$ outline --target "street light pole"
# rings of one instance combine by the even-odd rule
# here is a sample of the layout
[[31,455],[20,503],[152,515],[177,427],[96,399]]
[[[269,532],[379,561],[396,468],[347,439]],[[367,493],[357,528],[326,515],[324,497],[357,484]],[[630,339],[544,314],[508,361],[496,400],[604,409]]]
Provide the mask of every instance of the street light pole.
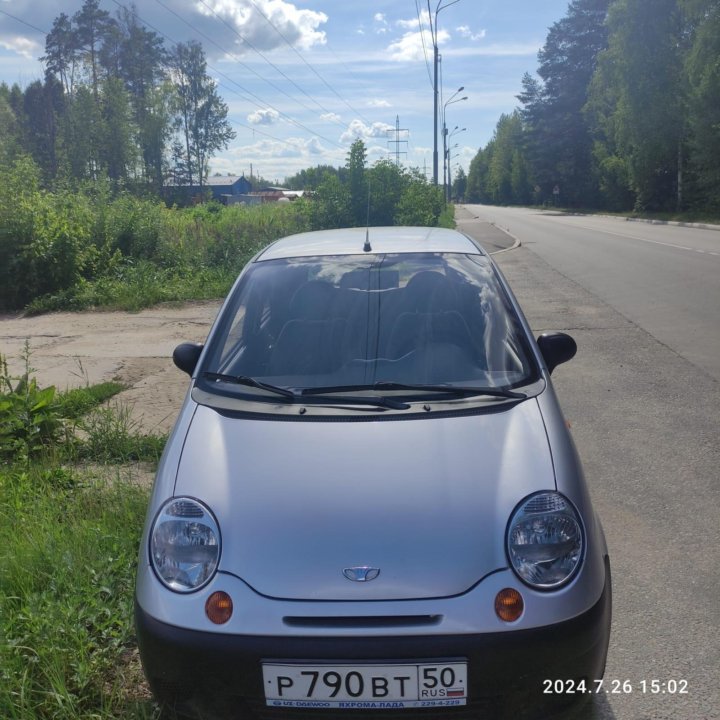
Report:
[[[438,145],[437,141],[438,127],[438,48],[435,34],[433,31],[434,65],[434,109],[433,113],[434,121],[433,135],[434,139],[433,164],[433,182],[436,187],[438,183]],[[436,21],[437,19],[437,11],[436,13]]]
[[[445,186],[445,195],[446,203],[450,201],[452,192],[451,173],[451,161],[450,157],[451,153],[451,149],[449,148],[443,151],[447,154],[443,157],[447,162],[447,182]],[[456,125],[452,132],[447,136],[447,130],[446,135],[450,140],[455,135],[466,131],[468,128],[460,128]],[[454,147],[455,148],[459,147],[458,146],[457,142]]]
[[438,107],[439,93],[438,72],[439,56],[437,30],[437,18],[440,11],[459,2],[461,0],[454,0],[443,5],[443,0],[439,0],[433,14],[430,4],[430,0],[427,0],[427,3],[431,37],[433,45],[434,78],[433,82],[434,94],[434,128],[433,133],[434,139],[433,162],[433,182],[436,187],[438,184]]
[[[442,130],[443,138],[443,185],[444,195],[447,201],[447,141],[449,138],[449,133],[445,121],[444,112],[443,114],[443,126]],[[452,132],[454,133],[458,128],[456,125]]]
[[[444,104],[442,110],[442,115],[443,151],[443,188],[444,196],[447,201],[448,191],[446,177],[446,154],[447,156],[446,142],[448,131],[446,125],[446,112],[447,106],[461,101],[468,100],[467,96],[462,96],[464,97],[455,99],[457,95],[464,90],[464,86],[460,86]],[[458,125],[453,129],[453,133],[458,129]]]
[[451,153],[452,149],[458,148],[460,144],[456,143],[456,144],[447,150],[448,176],[448,183],[446,189],[446,201],[449,201],[452,192],[451,187]]

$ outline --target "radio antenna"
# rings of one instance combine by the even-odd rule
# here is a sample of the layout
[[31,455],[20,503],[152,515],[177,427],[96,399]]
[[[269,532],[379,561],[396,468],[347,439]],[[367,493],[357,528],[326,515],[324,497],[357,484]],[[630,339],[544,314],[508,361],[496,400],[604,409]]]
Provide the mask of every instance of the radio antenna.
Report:
[[368,191],[367,204],[366,227],[366,231],[365,242],[363,248],[363,252],[371,252],[372,249],[369,238],[369,232],[370,210],[370,182],[368,179]]

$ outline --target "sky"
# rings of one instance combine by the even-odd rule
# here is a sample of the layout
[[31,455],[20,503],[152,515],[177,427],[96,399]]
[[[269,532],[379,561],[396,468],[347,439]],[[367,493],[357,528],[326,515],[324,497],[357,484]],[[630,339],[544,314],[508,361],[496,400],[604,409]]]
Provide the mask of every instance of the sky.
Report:
[[[446,123],[453,178],[460,166],[467,172],[471,159],[492,137],[499,117],[517,107],[523,73],[536,71],[538,50],[543,46],[549,26],[566,15],[569,0],[426,0],[135,0],[135,11],[141,22],[164,38],[166,47],[193,39],[202,43],[208,60],[208,70],[228,108],[228,117],[237,137],[211,160],[211,173],[260,176],[278,182],[305,168],[321,165],[344,166],[350,145],[359,137],[366,143],[369,164],[387,157],[433,176],[433,42],[428,28],[432,17],[440,58],[439,129]],[[0,82],[25,86],[43,76],[44,41],[56,17],[63,12],[71,16],[81,8],[83,0],[0,0]],[[124,0],[100,0],[100,7],[115,15]],[[443,136],[438,132],[438,176],[443,179]]]

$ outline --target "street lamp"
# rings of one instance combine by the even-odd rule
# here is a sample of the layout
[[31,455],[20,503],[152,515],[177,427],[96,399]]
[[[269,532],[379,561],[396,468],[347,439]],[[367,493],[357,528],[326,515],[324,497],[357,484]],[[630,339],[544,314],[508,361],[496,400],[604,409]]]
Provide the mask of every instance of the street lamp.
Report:
[[[442,131],[443,139],[443,184],[444,196],[447,197],[447,142],[449,138],[448,131],[443,118],[443,127]],[[455,126],[453,133],[458,129],[458,126]]]
[[446,197],[446,201],[449,201],[452,192],[451,177],[451,150],[459,147],[459,143],[455,143],[452,147],[447,149],[447,176]]
[[[452,193],[452,188],[450,166],[451,168],[450,157],[450,151],[448,150],[447,164],[448,166],[447,178],[446,201],[449,201]],[[449,134],[448,139],[450,139],[455,135],[466,131],[468,128],[461,128],[461,129],[456,126],[454,130]],[[454,147],[458,147],[457,143]]]
[[438,184],[438,100],[439,96],[438,75],[438,67],[439,55],[437,39],[437,18],[440,11],[459,2],[461,0],[453,0],[443,5],[443,0],[439,0],[433,14],[430,4],[430,0],[427,0],[428,13],[430,26],[430,30],[434,54],[434,78],[433,82],[434,94],[434,139],[433,162],[433,182],[436,187]]
[[[447,175],[446,170],[446,160],[447,152],[446,145],[448,133],[448,130],[446,126],[446,109],[449,105],[469,99],[466,95],[460,98],[455,97],[464,90],[464,86],[460,86],[443,105],[442,112],[442,121],[443,127],[442,131],[443,137],[443,182],[444,196],[447,201],[448,191],[446,179]],[[452,132],[453,134],[457,131],[459,131],[458,126],[456,126]]]

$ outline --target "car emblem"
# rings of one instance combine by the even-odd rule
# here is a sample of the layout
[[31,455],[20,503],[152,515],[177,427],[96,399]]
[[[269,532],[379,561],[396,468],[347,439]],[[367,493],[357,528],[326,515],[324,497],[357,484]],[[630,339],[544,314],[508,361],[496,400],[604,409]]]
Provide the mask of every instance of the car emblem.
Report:
[[343,571],[343,575],[349,580],[357,582],[364,582],[374,580],[380,573],[380,569],[366,566],[360,566],[358,567],[345,568]]

